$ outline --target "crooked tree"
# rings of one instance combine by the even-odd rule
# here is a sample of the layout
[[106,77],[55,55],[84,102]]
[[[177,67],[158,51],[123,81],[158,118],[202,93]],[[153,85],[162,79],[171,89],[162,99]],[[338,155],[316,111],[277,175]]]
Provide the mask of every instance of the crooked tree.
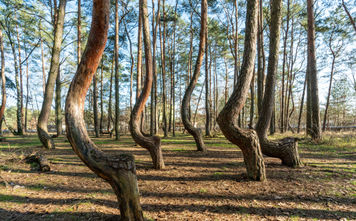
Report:
[[139,198],[134,157],[129,154],[123,154],[110,156],[99,150],[89,137],[85,125],[83,113],[84,113],[84,103],[86,94],[90,86],[90,84],[98,66],[106,44],[109,25],[110,0],[93,0],[93,5],[92,22],[87,44],[76,73],[70,86],[66,100],[65,113],[68,139],[71,144],[74,151],[89,168],[99,176],[108,182],[112,187],[118,199],[121,217],[122,220],[135,220],[139,221],[144,220],[142,210],[139,202]]
[[146,76],[143,88],[139,96],[137,101],[132,110],[129,124],[132,137],[137,144],[144,148],[148,150],[151,156],[153,163],[154,169],[162,169],[165,167],[161,148],[161,139],[157,136],[150,136],[142,134],[141,127],[141,116],[143,111],[145,107],[146,102],[149,97],[151,91],[153,79],[152,62],[152,58],[151,43],[149,29],[149,23],[147,5],[147,0],[140,0],[140,11],[142,14],[138,16],[141,17],[142,21],[143,29],[143,39],[145,54],[145,58]]
[[275,99],[275,90],[278,62],[281,21],[281,14],[282,0],[271,0],[271,12],[269,52],[266,83],[261,109],[261,113],[256,126],[256,131],[258,135],[261,146],[262,152],[264,154],[271,157],[275,157],[281,159],[283,164],[292,167],[298,167],[302,165],[299,158],[297,139],[291,138],[286,138],[279,141],[268,141],[267,134],[269,128],[272,116]]
[[55,24],[54,37],[54,41],[52,51],[52,55],[49,73],[48,75],[42,108],[38,119],[37,130],[38,136],[40,140],[44,147],[50,149],[55,148],[54,141],[48,133],[47,124],[48,126],[48,120],[50,113],[53,97],[54,91],[54,87],[55,83],[58,73],[60,54],[62,41],[64,21],[65,14],[66,0],[60,0],[59,6],[56,13],[56,19],[54,23]]
[[182,101],[181,116],[183,124],[185,128],[193,137],[196,143],[198,151],[206,151],[206,149],[201,132],[199,128],[195,128],[192,124],[189,117],[190,113],[189,106],[191,98],[192,93],[197,83],[200,74],[200,70],[205,52],[205,47],[207,39],[206,40],[207,24],[207,11],[208,7],[207,4],[207,0],[201,0],[201,21],[200,38],[198,55],[195,66],[193,75],[188,86],[186,90]]
[[[3,38],[2,31],[0,27],[0,44],[1,62],[1,74],[2,88],[1,86],[2,100],[0,110],[0,121],[2,121],[3,115],[4,117],[6,102],[6,90],[5,85],[6,87],[5,69],[5,58],[4,53]],[[0,125],[0,129],[1,131],[1,127]]]
[[254,64],[256,52],[257,24],[258,5],[258,0],[251,0],[247,2],[246,24],[245,25],[246,29],[243,59],[241,70],[232,94],[218,116],[217,121],[224,136],[231,142],[239,147],[242,151],[247,171],[247,174],[250,179],[262,181],[266,179],[264,162],[257,133],[253,130],[239,128],[235,119],[237,119],[245,103],[253,74]]

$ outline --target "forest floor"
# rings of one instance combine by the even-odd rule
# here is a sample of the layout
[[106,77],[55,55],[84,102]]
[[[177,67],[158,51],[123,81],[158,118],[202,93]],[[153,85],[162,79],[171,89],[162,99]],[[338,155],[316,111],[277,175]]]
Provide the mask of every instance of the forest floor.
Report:
[[[210,151],[203,153],[195,151],[195,144],[190,136],[181,134],[161,140],[166,168],[159,171],[151,168],[151,161],[147,151],[135,145],[130,136],[122,136],[119,142],[107,137],[93,139],[100,148],[107,152],[116,153],[120,151],[133,153],[136,158],[139,190],[141,195],[141,202],[145,217],[149,220],[198,220],[356,220],[356,132],[326,134],[321,144],[316,145],[307,140],[300,141],[299,148],[304,167],[295,169],[282,166],[279,160],[265,157],[267,182],[256,182],[247,180],[241,151],[221,136],[204,139]],[[65,137],[55,138],[56,150],[43,150],[36,135],[24,137],[7,137],[5,142],[0,143],[0,220],[117,220],[119,212],[116,197],[108,183],[99,178],[84,165],[74,153]],[[34,171],[20,159],[30,152],[39,152],[47,156],[51,164],[51,171],[44,173]],[[274,140],[283,136],[275,135]]]

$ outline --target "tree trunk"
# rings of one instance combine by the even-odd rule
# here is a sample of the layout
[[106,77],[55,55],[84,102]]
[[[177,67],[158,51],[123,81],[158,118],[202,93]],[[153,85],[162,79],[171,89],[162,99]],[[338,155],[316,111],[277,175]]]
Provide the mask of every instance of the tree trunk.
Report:
[[103,87],[104,89],[103,82],[103,67],[104,69],[103,64],[103,62],[101,62],[101,66],[100,83],[100,124],[99,128],[100,134],[103,134],[103,128],[104,112],[103,95]]
[[118,5],[118,0],[116,0],[115,3],[115,42],[114,47],[115,53],[114,51],[115,63],[115,120],[114,124],[115,132],[115,140],[119,140],[120,137],[119,128],[120,107],[119,88],[119,39],[119,24]]
[[195,128],[191,123],[189,119],[189,105],[191,98],[192,93],[197,83],[200,74],[200,70],[205,52],[205,46],[207,39],[206,40],[207,24],[207,12],[208,8],[207,4],[207,0],[201,0],[201,23],[200,38],[198,55],[194,69],[194,73],[186,90],[183,98],[181,112],[181,116],[185,129],[192,135],[195,140],[197,147],[197,151],[205,151],[207,150],[204,143],[201,132],[199,128]]
[[48,120],[50,113],[54,90],[54,86],[58,73],[59,61],[62,41],[63,29],[65,12],[66,0],[60,0],[58,12],[57,20],[55,24],[54,38],[54,42],[52,50],[52,56],[51,60],[50,69],[48,76],[45,92],[44,100],[43,102],[41,111],[38,119],[37,130],[38,135],[40,140],[44,147],[50,149],[55,148],[54,142],[48,133],[48,129],[47,128],[48,124]]
[[95,137],[99,138],[99,125],[98,108],[98,97],[97,80],[97,73],[95,73],[93,79],[93,105],[94,123],[94,127]]
[[78,0],[77,11],[78,9],[77,14],[78,12],[77,17],[77,64],[79,64],[81,59],[81,0]]
[[60,136],[62,133],[62,118],[61,101],[61,82],[60,65],[58,68],[58,74],[56,80],[55,98],[55,106],[56,124],[57,136]]
[[[300,108],[299,113],[298,120],[297,133],[301,132],[300,131],[301,117],[302,115],[304,102],[305,92],[307,81],[307,77],[306,75],[305,77],[303,89],[301,100],[300,104]],[[307,75],[307,73],[305,74]]]
[[237,84],[231,96],[219,115],[217,121],[224,136],[231,142],[240,147],[243,153],[245,163],[248,177],[254,180],[262,180],[260,181],[266,180],[264,160],[261,151],[257,133],[253,130],[246,130],[239,128],[236,124],[235,119],[237,118],[245,103],[253,73],[255,55],[256,51],[257,23],[258,5],[258,0],[252,0],[247,2],[245,41],[243,60],[241,69]]
[[205,136],[210,137],[211,137],[210,124],[211,116],[210,101],[209,103],[210,93],[210,89],[209,66],[209,52],[208,47],[209,49],[208,34],[208,26],[207,29],[205,33],[206,44],[205,47],[205,114],[206,112],[205,121]]
[[250,93],[251,97],[250,102],[250,110],[249,129],[253,129],[254,125],[254,104],[255,88],[255,69],[254,67],[253,76],[251,82],[250,89]]
[[309,99],[310,97],[311,117],[311,136],[313,140],[317,141],[321,139],[320,116],[319,104],[318,89],[318,85],[317,72],[316,63],[315,40],[315,33],[314,8],[314,0],[307,0],[308,27],[308,51],[307,56],[308,54],[309,79],[308,77],[309,82],[308,84],[310,88],[308,91],[310,94]]
[[66,113],[67,137],[72,146],[73,150],[88,167],[99,176],[110,183],[117,197],[119,204],[121,216],[121,220],[135,220],[139,221],[144,220],[142,211],[139,200],[139,195],[136,176],[136,169],[133,155],[127,154],[122,154],[114,156],[110,156],[99,150],[96,146],[90,139],[86,130],[83,116],[85,96],[98,66],[105,47],[109,25],[110,0],[94,0],[93,9],[91,30],[89,34],[87,45],[83,55],[76,74],[69,89],[66,101]]
[[268,128],[269,128],[273,110],[274,103],[276,78],[277,73],[279,49],[280,34],[281,18],[281,14],[282,0],[271,0],[271,18],[269,54],[267,72],[267,76],[266,83],[265,92],[262,104],[261,114],[256,125],[256,129],[261,145],[262,153],[266,155],[271,157],[275,157],[281,159],[283,164],[292,167],[297,167],[302,166],[299,157],[297,140],[293,138],[286,138],[280,141],[274,142],[268,140],[267,135]]
[[[0,44],[1,62],[1,79],[2,83],[1,87],[2,93],[2,100],[0,110],[0,120],[1,122],[4,116],[6,104],[6,86],[5,69],[5,59],[4,52],[3,39],[2,30],[0,27]],[[2,133],[2,129],[0,126],[0,130]]]
[[335,58],[336,58],[333,52],[333,56],[331,70],[329,84],[327,99],[327,102],[326,103],[324,116],[323,123],[322,131],[324,132],[326,128],[326,123],[328,111],[330,99],[332,85],[334,70],[335,62]]
[[19,93],[17,98],[19,101],[19,103],[17,113],[20,114],[19,120],[18,123],[18,127],[20,126],[21,130],[21,134],[19,129],[18,133],[21,135],[25,132],[26,129],[24,129],[24,120],[23,101],[23,77],[22,68],[21,49],[20,40],[19,36],[18,25],[16,25],[16,30],[18,46],[18,53],[19,73]]
[[114,64],[114,58],[112,61],[110,76],[110,80],[109,93],[108,112],[108,123],[107,127],[108,133],[110,130],[110,137],[112,137],[111,128],[111,122],[113,122],[112,113],[112,88],[113,80]]
[[342,0],[342,5],[344,9],[344,10],[346,13],[356,33],[356,25],[354,20],[352,16],[346,6],[344,2],[344,0]]
[[27,125],[28,121],[28,111],[29,95],[29,64],[28,62],[27,51],[25,47],[25,57],[27,58],[26,61],[26,96],[25,111],[25,115],[24,128],[25,132],[27,132],[28,124]]
[[[164,137],[167,137],[168,135],[167,119],[166,108],[166,83],[165,76],[166,78],[165,61],[165,44],[166,28],[165,13],[166,15],[165,8],[165,0],[163,0],[163,19],[162,17],[163,23],[163,34],[160,26],[160,37],[161,55],[161,59],[162,65],[161,63],[162,81],[162,91],[163,97],[162,95],[163,102],[162,100],[163,118],[163,125]],[[161,24],[161,23],[162,22],[158,23]]]
[[264,49],[263,28],[263,11],[262,0],[260,0],[259,10],[258,21],[258,28],[257,47],[258,53],[257,58],[258,56],[257,69],[257,102],[258,114],[260,115],[264,93],[265,71],[265,60]]
[[147,0],[140,0],[140,7],[141,15],[143,26],[143,35],[144,41],[145,57],[146,77],[142,91],[132,111],[130,119],[130,131],[133,138],[135,142],[141,146],[149,151],[152,159],[154,168],[157,169],[162,169],[165,167],[161,148],[161,142],[159,136],[144,136],[140,128],[140,121],[143,110],[146,102],[149,97],[151,91],[153,78],[152,67],[152,58],[151,45],[148,16],[147,4]]
[[44,57],[43,40],[41,34],[41,21],[39,27],[40,31],[39,29],[40,39],[41,54],[42,70],[42,75],[43,91],[43,95],[45,94],[46,80],[45,64]]

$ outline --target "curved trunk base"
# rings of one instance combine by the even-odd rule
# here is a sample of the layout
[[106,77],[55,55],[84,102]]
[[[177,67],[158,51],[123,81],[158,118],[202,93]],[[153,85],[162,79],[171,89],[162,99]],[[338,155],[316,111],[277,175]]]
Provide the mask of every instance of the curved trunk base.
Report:
[[41,142],[45,148],[50,149],[55,149],[55,145],[53,140],[51,136],[48,134],[47,130],[45,130],[38,125],[37,126],[37,130],[38,136]]
[[193,136],[194,139],[197,147],[197,151],[207,152],[207,148],[205,146],[202,134],[199,128],[195,128],[190,125],[188,125],[184,124],[186,131]]
[[283,165],[294,168],[300,167],[304,166],[300,159],[298,149],[298,139],[294,138],[287,137],[276,142],[274,141],[269,141],[266,139],[261,142],[261,146],[263,154],[267,156],[281,159]]
[[119,163],[125,163],[127,166],[132,164],[133,168],[120,168],[120,165],[115,174],[111,174],[110,180],[109,182],[113,189],[117,197],[119,204],[120,213],[121,219],[119,220],[130,221],[144,221],[143,212],[140,204],[139,197],[139,192],[137,182],[137,178],[135,172],[135,165],[133,156],[125,157],[125,154],[121,154],[126,159],[119,159],[119,162],[112,162],[108,163],[114,165]]
[[[151,157],[152,159],[154,169],[163,169],[165,168],[165,164],[163,158],[162,149],[160,144],[160,140],[158,136],[158,144],[159,145],[155,145],[155,146],[148,149]],[[155,136],[152,138],[156,141],[157,139],[156,136]]]
[[258,138],[255,132],[251,130],[250,129],[251,133],[250,134],[246,134],[250,142],[246,142],[245,145],[240,147],[242,151],[245,165],[246,165],[247,175],[249,179],[257,181],[262,181],[266,180],[266,177],[264,159],[261,150]]

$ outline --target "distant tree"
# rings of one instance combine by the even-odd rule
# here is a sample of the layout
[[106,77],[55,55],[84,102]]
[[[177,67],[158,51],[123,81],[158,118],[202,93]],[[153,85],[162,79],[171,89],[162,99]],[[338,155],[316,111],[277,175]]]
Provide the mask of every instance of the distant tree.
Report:
[[48,123],[48,119],[50,114],[51,106],[53,98],[55,82],[58,74],[62,41],[64,21],[65,14],[66,0],[60,0],[58,8],[55,9],[56,19],[53,23],[55,27],[54,32],[54,40],[52,50],[52,55],[49,73],[48,76],[44,98],[40,114],[38,119],[37,130],[38,136],[40,140],[44,147],[50,149],[55,148],[54,141],[48,133],[48,128],[47,130]]
[[138,16],[142,18],[143,31],[143,35],[145,54],[145,58],[146,76],[144,86],[136,103],[131,113],[130,122],[129,121],[131,135],[135,142],[144,148],[148,150],[151,156],[153,163],[154,169],[162,169],[165,167],[161,148],[161,139],[157,136],[150,136],[142,134],[141,125],[141,116],[145,106],[146,101],[149,97],[151,91],[153,79],[152,64],[152,59],[151,42],[150,37],[147,4],[147,0],[140,0],[140,12],[143,13]]
[[89,137],[85,125],[83,116],[84,108],[84,99],[97,68],[99,64],[106,44],[109,25],[110,0],[93,0],[93,4],[92,23],[86,47],[77,70],[76,74],[73,79],[68,92],[65,109],[66,113],[67,137],[72,146],[73,150],[88,167],[99,176],[108,182],[112,187],[117,197],[119,204],[121,220],[133,220],[144,221],[143,215],[139,200],[139,195],[137,183],[135,162],[133,156],[129,154],[123,154],[110,156],[98,149]]
[[308,49],[307,56],[308,54],[307,63],[307,107],[308,105],[307,112],[307,116],[308,122],[310,126],[307,126],[307,134],[311,136],[313,140],[320,140],[321,138],[320,112],[319,106],[318,83],[316,63],[315,36],[315,29],[314,6],[314,0],[307,0],[308,34]]
[[268,141],[267,134],[269,128],[272,116],[274,105],[276,79],[278,62],[280,36],[282,0],[271,0],[270,3],[271,10],[269,52],[266,83],[265,91],[258,121],[256,125],[256,129],[259,139],[261,145],[262,153],[268,156],[281,159],[283,164],[293,167],[298,167],[302,165],[300,161],[297,146],[298,146],[296,140],[292,138],[283,139],[279,141]]
[[[2,98],[0,110],[0,120],[1,122],[4,116],[6,104],[6,87],[5,68],[5,61],[4,50],[3,39],[2,30],[0,27],[0,41],[1,65],[1,70],[0,68],[1,74],[1,88]],[[0,130],[2,130],[1,126],[0,125]]]
[[188,86],[186,90],[182,101],[181,116],[185,129],[192,135],[195,140],[197,147],[197,151],[206,151],[206,147],[205,147],[201,132],[199,128],[195,128],[191,123],[189,116],[189,105],[193,91],[197,83],[200,74],[200,70],[202,63],[205,51],[205,46],[207,39],[206,40],[207,22],[207,0],[201,0],[201,21],[200,38],[198,55],[195,66],[193,75]]

